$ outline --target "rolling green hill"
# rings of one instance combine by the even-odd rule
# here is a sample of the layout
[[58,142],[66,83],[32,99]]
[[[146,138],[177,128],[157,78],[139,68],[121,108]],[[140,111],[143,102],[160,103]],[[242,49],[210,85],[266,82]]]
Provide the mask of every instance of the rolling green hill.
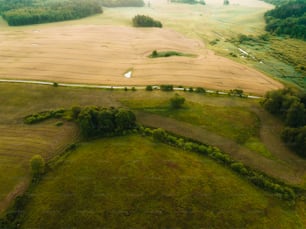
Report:
[[289,207],[284,206],[277,200],[270,197],[244,181],[236,175],[214,162],[193,153],[189,153],[154,142],[146,138],[135,136],[108,138],[84,143],[66,159],[63,163],[50,172],[33,191],[29,204],[25,212],[25,219],[22,228],[61,228],[65,227],[92,228],[102,227],[121,228],[173,228],[177,227],[190,228],[208,227],[213,228],[299,228],[302,224],[297,214]]

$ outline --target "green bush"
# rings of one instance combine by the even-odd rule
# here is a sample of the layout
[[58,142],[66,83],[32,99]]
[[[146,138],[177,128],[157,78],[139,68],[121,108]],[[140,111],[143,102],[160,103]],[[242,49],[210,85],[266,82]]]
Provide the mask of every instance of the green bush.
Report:
[[151,85],[147,85],[146,87],[146,91],[153,91],[153,87]]
[[156,141],[167,143],[167,140],[168,134],[165,132],[166,131],[160,128],[153,130],[152,133],[153,139]]
[[136,15],[132,20],[133,26],[136,27],[157,27],[161,28],[162,27],[162,23],[159,21],[157,21],[150,17],[145,15]]
[[248,173],[248,171],[242,163],[238,162],[235,162],[230,165],[232,169],[242,175],[247,175]]
[[177,94],[175,94],[174,97],[173,96],[170,100],[170,104],[171,108],[176,109],[178,109],[182,107],[185,101],[185,98]]
[[202,94],[206,93],[206,90],[205,89],[201,87],[197,87],[195,90],[196,93],[202,93]]
[[173,85],[161,85],[160,88],[161,91],[173,91]]
[[39,155],[36,155],[32,157],[30,161],[31,168],[32,174],[34,179],[40,177],[45,171],[45,162],[43,158]]

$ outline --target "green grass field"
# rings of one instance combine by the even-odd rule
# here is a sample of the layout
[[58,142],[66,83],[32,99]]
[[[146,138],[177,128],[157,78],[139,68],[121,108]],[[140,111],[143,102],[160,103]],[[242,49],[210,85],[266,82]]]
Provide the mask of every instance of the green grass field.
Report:
[[282,205],[278,200],[270,197],[247,183],[238,176],[212,161],[196,154],[186,152],[151,141],[147,138],[135,136],[128,136],[124,137],[108,138],[80,144],[82,145],[68,157],[65,162],[53,171],[51,171],[31,193],[32,199],[26,209],[25,221],[21,228],[68,228],[72,227],[85,228],[103,227],[122,228],[172,228],[176,227],[193,228],[275,228],[302,228],[301,220],[294,210]]
[[[156,117],[149,116],[150,125],[167,129],[175,133],[196,139],[205,143],[215,145],[229,153],[235,158],[251,166],[264,171],[269,174],[295,184],[302,184],[305,176],[305,161],[298,158],[279,143],[279,131],[269,128],[263,129],[270,139],[266,142],[259,136],[262,129],[262,120],[268,121],[267,127],[272,126],[276,128],[279,124],[275,122],[273,117],[265,115],[256,100],[242,99],[233,97],[209,95],[203,95],[187,92],[181,94],[187,99],[187,105],[181,110],[173,112],[169,108],[169,99],[175,94],[156,91],[151,92],[143,91],[123,91],[58,87],[0,83],[0,128],[2,133],[0,137],[0,182],[5,185],[0,185],[1,211],[5,209],[15,196],[23,192],[29,180],[29,159],[36,154],[40,154],[47,159],[52,158],[77,139],[78,135],[74,125],[67,123],[60,127],[56,126],[57,120],[53,120],[30,126],[23,124],[23,117],[41,111],[60,108],[69,108],[76,105],[94,105],[107,107],[112,106],[127,106],[135,109],[158,114]],[[247,134],[250,138],[241,146],[234,141],[243,137]],[[140,114],[136,117],[143,122],[144,115]],[[247,146],[250,150],[246,151],[244,146]],[[258,112],[255,116],[254,109]],[[260,115],[264,115],[259,120]]]

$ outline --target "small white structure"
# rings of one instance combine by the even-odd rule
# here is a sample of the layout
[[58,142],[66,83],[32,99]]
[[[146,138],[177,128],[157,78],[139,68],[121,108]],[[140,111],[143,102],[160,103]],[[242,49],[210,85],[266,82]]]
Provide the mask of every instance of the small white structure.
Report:
[[237,49],[242,53],[246,55],[249,55],[247,52],[240,48]]
[[132,76],[132,71],[129,71],[123,75],[125,76],[123,77],[127,78],[131,78]]

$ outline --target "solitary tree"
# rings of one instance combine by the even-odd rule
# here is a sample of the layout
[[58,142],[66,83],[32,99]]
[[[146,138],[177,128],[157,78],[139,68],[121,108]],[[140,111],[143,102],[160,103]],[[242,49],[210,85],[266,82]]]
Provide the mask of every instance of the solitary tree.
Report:
[[30,162],[31,168],[32,173],[34,178],[36,178],[43,174],[45,170],[45,162],[43,158],[42,159],[41,155],[36,155],[34,156],[33,156]]
[[174,97],[173,96],[170,100],[170,104],[172,108],[177,109],[181,108],[183,105],[185,101],[185,98],[177,94],[175,94]]
[[224,0],[224,5],[229,5],[229,3],[230,5],[229,0]]

